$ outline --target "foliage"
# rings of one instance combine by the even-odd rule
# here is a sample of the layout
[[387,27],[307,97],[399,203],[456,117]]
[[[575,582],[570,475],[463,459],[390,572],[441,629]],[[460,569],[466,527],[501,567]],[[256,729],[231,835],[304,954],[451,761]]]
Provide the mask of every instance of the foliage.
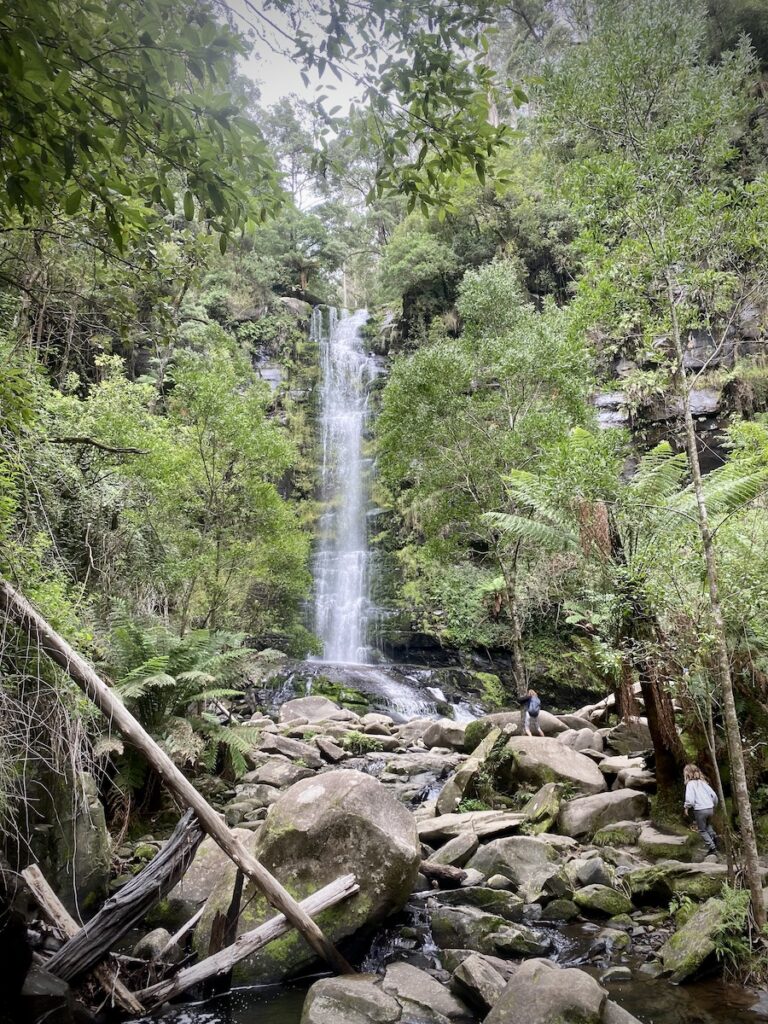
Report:
[[382,750],[381,742],[374,737],[360,732],[356,730],[352,730],[345,735],[342,739],[342,745],[344,749],[352,753],[356,756],[362,756],[368,753],[377,752]]

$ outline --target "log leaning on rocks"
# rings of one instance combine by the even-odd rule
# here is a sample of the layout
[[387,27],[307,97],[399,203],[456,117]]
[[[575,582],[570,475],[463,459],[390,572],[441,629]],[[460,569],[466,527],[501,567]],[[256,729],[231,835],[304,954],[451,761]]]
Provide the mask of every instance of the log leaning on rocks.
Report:
[[49,971],[64,980],[72,980],[90,969],[104,957],[115,942],[140,921],[151,907],[165,896],[185,874],[203,837],[203,832],[193,811],[189,810],[181,819],[169,840],[158,855],[154,858],[127,884],[107,900],[95,917],[82,928],[53,956],[46,966]]
[[[82,932],[80,925],[73,919],[51,888],[37,865],[32,865],[21,873],[41,909],[49,920],[65,938],[75,937]],[[101,964],[95,967],[94,973],[101,986],[113,1002],[132,1014],[144,1014],[144,1006],[132,992],[121,982],[112,968],[106,964]]]
[[[279,914],[254,929],[239,936],[233,944],[197,963],[182,970],[173,977],[142,990],[137,995],[148,1009],[152,1009],[207,979],[231,970],[236,963],[290,931],[292,926],[283,914]],[[350,874],[339,878],[310,896],[300,904],[305,913],[315,915],[354,895],[359,889],[355,876]]]
[[457,867],[437,863],[427,860],[423,860],[420,865],[420,873],[430,880],[434,880],[448,887],[459,887],[467,876],[467,872]]
[[194,811],[203,830],[210,835],[227,855],[260,890],[272,906],[285,916],[317,953],[340,973],[354,973],[353,969],[338,952],[319,927],[283,886],[243,845],[232,833],[215,810],[195,788],[116,696],[112,690],[96,672],[46,621],[21,594],[6,581],[0,578],[0,609],[28,635],[34,643],[62,668],[128,742],[141,752],[169,789],[183,804]]

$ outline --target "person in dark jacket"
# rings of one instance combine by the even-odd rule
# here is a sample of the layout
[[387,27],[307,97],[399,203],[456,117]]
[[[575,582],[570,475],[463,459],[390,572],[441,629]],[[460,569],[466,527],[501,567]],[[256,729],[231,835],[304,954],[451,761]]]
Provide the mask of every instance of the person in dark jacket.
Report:
[[539,715],[541,708],[541,702],[539,696],[533,688],[529,688],[525,696],[520,699],[520,703],[524,705],[524,720],[523,724],[525,735],[530,736],[533,734],[540,736],[544,736],[539,723]]

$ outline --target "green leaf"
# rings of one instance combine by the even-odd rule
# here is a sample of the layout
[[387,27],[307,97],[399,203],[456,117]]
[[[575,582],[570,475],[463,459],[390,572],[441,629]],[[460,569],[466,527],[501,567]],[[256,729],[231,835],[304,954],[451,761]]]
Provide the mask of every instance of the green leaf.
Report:
[[194,219],[195,209],[194,198],[191,191],[187,190],[184,195],[183,203],[184,215],[187,221],[191,221]]

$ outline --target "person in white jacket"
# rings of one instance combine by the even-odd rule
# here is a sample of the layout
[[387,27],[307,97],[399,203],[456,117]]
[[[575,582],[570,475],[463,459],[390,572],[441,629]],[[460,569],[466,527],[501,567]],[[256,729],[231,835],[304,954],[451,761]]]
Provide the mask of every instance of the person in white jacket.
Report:
[[711,822],[718,799],[717,795],[708,783],[699,768],[693,764],[687,764],[684,770],[684,779],[686,784],[684,808],[686,815],[692,810],[698,830],[710,854],[716,854],[717,850],[716,844],[717,836],[712,826]]

